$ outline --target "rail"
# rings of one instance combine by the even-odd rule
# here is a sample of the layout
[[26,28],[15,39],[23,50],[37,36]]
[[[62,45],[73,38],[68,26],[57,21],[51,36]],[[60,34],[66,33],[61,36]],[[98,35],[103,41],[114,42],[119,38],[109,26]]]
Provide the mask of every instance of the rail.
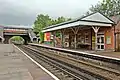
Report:
[[118,65],[119,64],[120,66],[120,59],[111,57],[103,56],[94,54],[90,54],[85,52],[83,52],[72,50],[60,48],[53,47],[39,44],[29,43],[29,45],[42,47],[43,48],[49,49],[62,52],[66,52],[66,53],[79,56],[86,57],[86,58],[98,60],[106,62],[113,63]]
[[[51,64],[55,64],[61,68],[65,69],[65,70],[69,71],[73,74],[77,76],[77,75],[79,76],[83,76],[83,74],[85,78],[91,79],[94,80],[92,79],[96,80],[96,79],[100,80],[104,80],[107,79],[105,80],[117,79],[119,80],[120,72],[117,70],[112,69],[105,67],[100,66],[87,62],[75,59],[68,56],[67,55],[65,56],[63,52],[63,54],[59,52],[59,55],[58,52],[53,50],[42,48],[40,48],[36,46],[27,45],[27,46],[24,47],[26,48],[23,48],[26,52],[28,48],[28,51],[33,51],[28,53],[30,54],[34,54],[32,55],[40,58],[42,57],[43,56],[39,57],[41,54],[45,56],[44,58],[46,57],[45,61],[42,62],[44,62],[49,61],[47,62],[51,62]],[[58,71],[61,72],[63,71]],[[37,59],[36,57],[35,59]],[[40,60],[42,59],[38,59]],[[51,60],[49,60],[50,58]],[[52,62],[50,61],[52,60]],[[52,71],[54,71],[53,69]]]
[[[69,73],[70,69],[69,70],[65,70],[68,69],[60,63],[54,59],[50,59],[52,58],[45,55],[44,56],[44,52],[40,52],[32,48],[32,50],[30,47],[24,46],[19,46],[19,48],[21,48],[26,54],[30,56],[39,63],[47,69],[54,74],[59,78],[62,80],[67,80],[70,78],[74,78],[72,79],[69,80],[80,80],[81,80],[81,77],[83,79],[84,77],[84,80],[88,80],[85,76],[83,77],[84,76],[79,76],[79,77],[74,74],[73,75],[70,71]],[[67,75],[68,77],[68,79],[67,79]],[[60,74],[62,75],[59,75]]]

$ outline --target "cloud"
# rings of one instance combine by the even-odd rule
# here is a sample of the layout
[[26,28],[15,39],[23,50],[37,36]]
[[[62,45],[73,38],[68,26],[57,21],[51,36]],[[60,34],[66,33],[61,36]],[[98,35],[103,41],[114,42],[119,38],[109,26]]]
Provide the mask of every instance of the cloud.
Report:
[[0,0],[0,24],[14,24],[18,25],[16,24],[29,25],[27,24],[32,25],[35,19],[38,14],[47,14],[54,18],[58,17],[59,16],[72,17],[72,18],[80,16],[87,11],[92,4],[96,4],[99,0]]
[[35,17],[33,16],[22,15],[16,16],[18,15],[5,14],[1,14],[0,17],[0,24],[1,24],[14,25],[12,24],[17,25],[21,25],[19,24],[24,25],[32,25],[34,23]]

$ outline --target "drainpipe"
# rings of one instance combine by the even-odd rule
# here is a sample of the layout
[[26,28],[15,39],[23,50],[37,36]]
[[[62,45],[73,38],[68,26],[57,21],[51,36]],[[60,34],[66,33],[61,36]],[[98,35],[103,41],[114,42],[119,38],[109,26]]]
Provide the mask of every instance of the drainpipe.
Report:
[[114,49],[116,53],[116,37],[115,28],[115,24],[114,27]]

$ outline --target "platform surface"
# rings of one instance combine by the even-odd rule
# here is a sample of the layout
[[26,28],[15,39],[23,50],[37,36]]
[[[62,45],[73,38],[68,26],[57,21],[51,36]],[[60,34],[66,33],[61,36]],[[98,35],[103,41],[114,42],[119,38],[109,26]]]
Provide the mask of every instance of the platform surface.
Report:
[[0,80],[54,80],[54,79],[40,68],[34,63],[29,59],[21,52],[11,44],[0,44]]
[[[119,59],[120,59],[120,52],[108,51],[102,51],[104,50],[101,51],[89,50],[76,49],[62,48],[58,48],[60,49],[64,49],[72,51],[71,50],[73,51],[84,52],[89,54],[98,55],[105,57],[109,57],[113,59],[116,59],[114,58]],[[32,43],[28,43],[32,45],[40,46],[51,47],[56,48],[58,47],[49,46],[51,45],[40,44]]]

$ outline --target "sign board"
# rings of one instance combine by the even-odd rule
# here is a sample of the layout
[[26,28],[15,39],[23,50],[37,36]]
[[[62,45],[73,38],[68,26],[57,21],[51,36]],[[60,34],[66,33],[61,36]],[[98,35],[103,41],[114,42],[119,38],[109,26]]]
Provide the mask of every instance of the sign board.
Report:
[[51,37],[51,33],[49,32],[45,33],[44,34],[44,41],[50,41]]
[[111,44],[111,36],[106,36],[106,44]]

